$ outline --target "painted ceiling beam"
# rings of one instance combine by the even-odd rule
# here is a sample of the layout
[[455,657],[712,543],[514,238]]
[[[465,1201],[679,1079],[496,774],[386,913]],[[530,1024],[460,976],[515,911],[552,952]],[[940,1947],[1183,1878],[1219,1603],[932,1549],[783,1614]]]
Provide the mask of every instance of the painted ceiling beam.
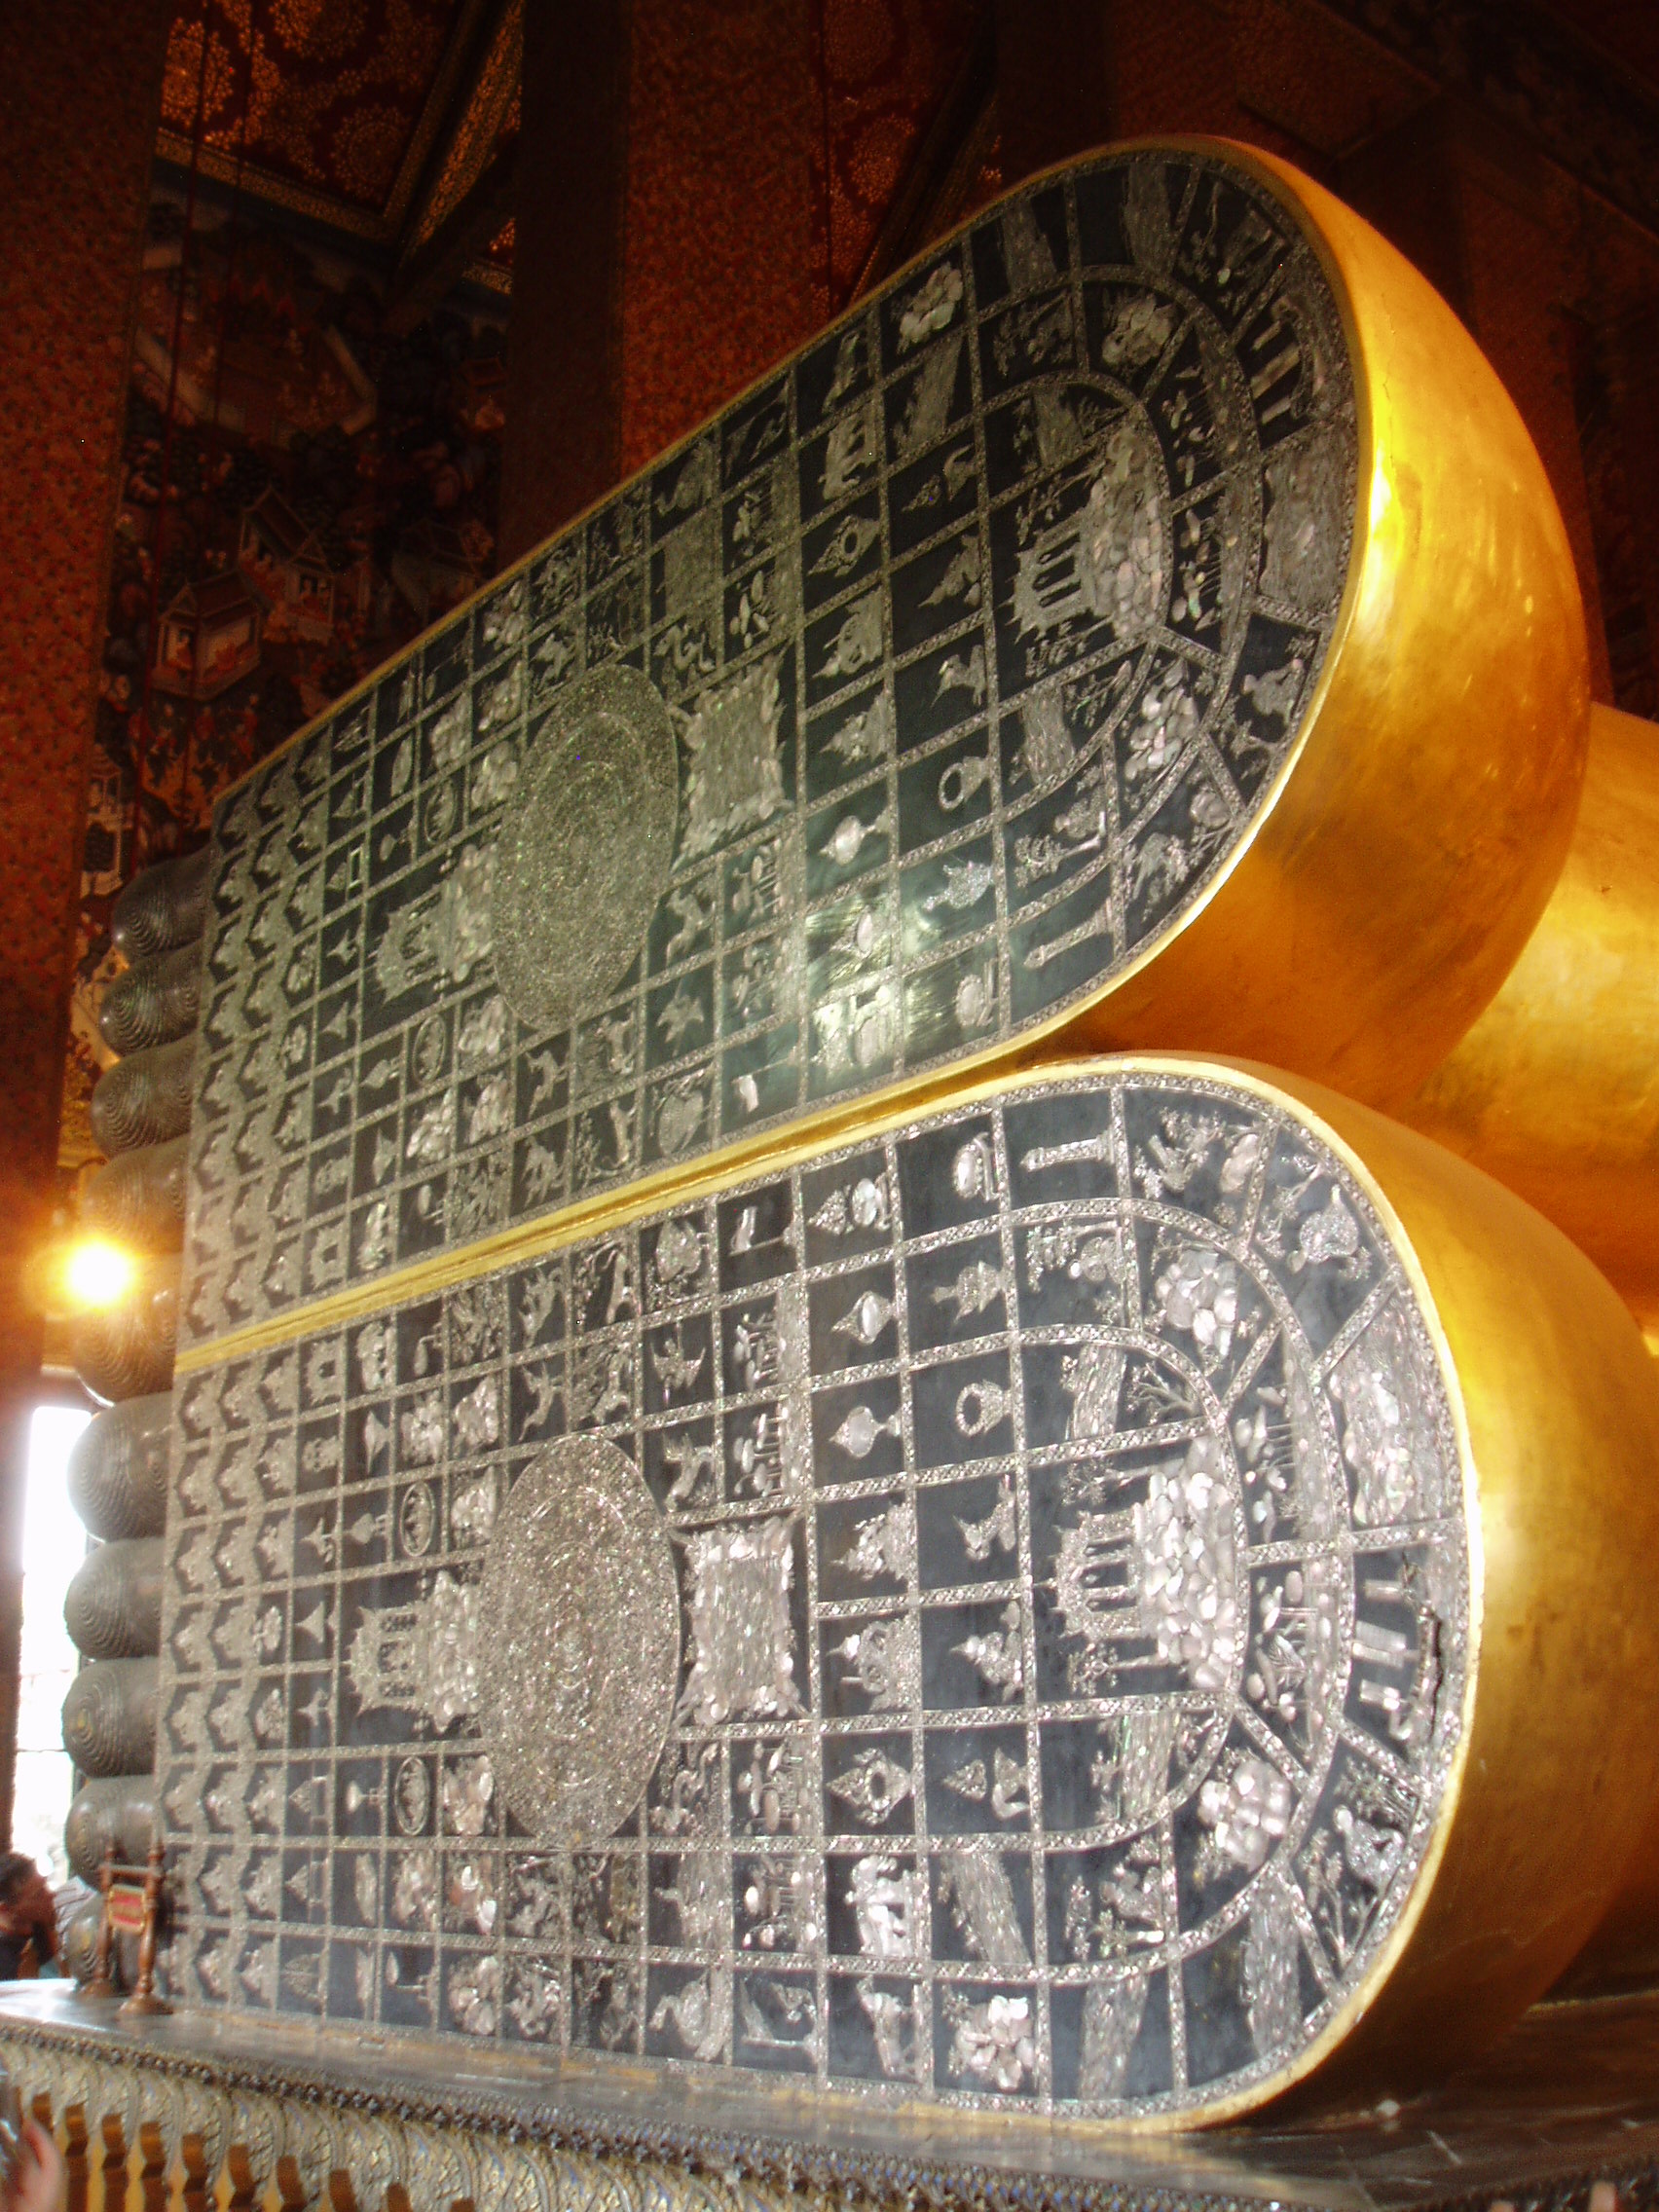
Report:
[[[501,138],[518,94],[522,71],[523,0],[488,0],[472,18],[467,57],[454,77],[452,94],[417,185],[409,199],[396,235],[397,276],[394,297],[428,260],[429,251],[473,200],[499,155]],[[474,250],[486,245],[493,232],[474,238]],[[510,196],[496,230],[512,215]],[[454,270],[458,278],[464,271],[464,259]]]
[[430,236],[399,268],[388,292],[384,319],[387,331],[393,336],[405,335],[436,308],[448,292],[467,275],[469,266],[513,215],[517,152],[516,142],[496,153],[480,176]]

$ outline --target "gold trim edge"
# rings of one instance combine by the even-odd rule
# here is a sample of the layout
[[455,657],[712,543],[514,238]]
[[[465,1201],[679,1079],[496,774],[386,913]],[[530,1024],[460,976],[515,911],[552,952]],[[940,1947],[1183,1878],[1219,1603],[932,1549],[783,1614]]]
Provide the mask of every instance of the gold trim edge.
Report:
[[1014,1083],[1086,1073],[1104,1063],[1073,1055],[1037,1060],[1029,1051],[1004,1050],[939,1075],[920,1077],[684,1162],[668,1165],[617,1187],[320,1297],[235,1331],[224,1332],[176,1353],[174,1376],[191,1374],[291,1341],[340,1321],[355,1319],[629,1225],[661,1206],[687,1204],[724,1192],[753,1175],[786,1171],[842,1143],[886,1133],[913,1116],[936,1107],[971,1104]]

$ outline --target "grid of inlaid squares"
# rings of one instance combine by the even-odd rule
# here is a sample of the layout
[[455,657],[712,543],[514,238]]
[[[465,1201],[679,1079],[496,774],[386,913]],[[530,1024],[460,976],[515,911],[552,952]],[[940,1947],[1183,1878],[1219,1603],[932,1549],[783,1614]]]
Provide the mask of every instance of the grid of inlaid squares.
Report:
[[[1410,1597],[1448,1539],[1448,1497],[1430,1493],[1446,1415],[1427,1382],[1414,1406],[1403,1279],[1357,1198],[1294,1129],[1223,1094],[1152,1085],[1071,1085],[940,1122],[323,1336],[191,1377],[178,1390],[179,1464],[164,1641],[163,1803],[181,1894],[177,1951],[193,1997],[959,2096],[1088,2100],[1171,2097],[1251,2062],[1239,1951],[1270,1895],[1289,1933],[1293,2001],[1316,2012],[1381,1924],[1382,1894],[1356,1881],[1333,1839],[1362,1818],[1405,1869],[1432,1806],[1438,1737],[1398,1733],[1399,1713],[1456,1677],[1459,1631]],[[640,1812],[606,1848],[570,1858],[506,1816],[471,1708],[463,1616],[503,1495],[549,1440],[579,1429],[610,1437],[637,1466],[674,1532],[682,1609],[682,1690],[667,1749]],[[1207,1437],[1235,1450],[1249,1509],[1250,1688],[1204,1691],[1138,1650],[1114,1681],[1081,1669],[1057,1590],[1063,1530],[1099,1485],[1135,1487]],[[1209,1869],[1197,1780],[1249,1765],[1300,1798],[1298,1875],[1272,1892]],[[1370,1566],[1342,1630],[1357,1658],[1319,1723],[1280,1698],[1287,1578],[1350,1580],[1356,1549]],[[1139,2024],[1105,2083],[1084,2009],[1111,1958],[1141,1969]],[[1154,1693],[1169,1708],[1167,1790],[1130,1807],[1128,1720]],[[1342,1497],[1335,1511],[1294,1453],[1286,1407],[1304,1370],[1319,1402],[1295,1417]],[[1371,1376],[1385,1370],[1406,1424],[1380,1442],[1364,1421]],[[1387,1510],[1364,1497],[1403,1434],[1418,1456]],[[982,2020],[995,2005],[1027,2028],[987,2047]],[[716,1628],[720,1613],[748,1632],[740,1662]]]
[[[1346,565],[1354,437],[1342,332],[1312,253],[1259,186],[1189,162],[1155,165],[1165,221],[1149,245],[1136,161],[1117,160],[1016,199],[865,309],[264,769],[222,809],[200,1070],[184,1342],[203,1339],[830,1100],[993,1043],[1077,998],[1166,923],[1219,862],[1288,742],[1319,665]],[[645,670],[682,720],[682,825],[674,876],[633,972],[567,1036],[528,1033],[495,991],[489,942],[493,843],[540,732],[574,676],[618,660]],[[1147,424],[1147,452],[1118,458],[1166,487],[1170,597],[1128,624],[1061,592],[1115,408]],[[765,744],[721,800],[698,798],[691,736],[700,708],[734,698]],[[1317,555],[1286,565],[1292,529]]]

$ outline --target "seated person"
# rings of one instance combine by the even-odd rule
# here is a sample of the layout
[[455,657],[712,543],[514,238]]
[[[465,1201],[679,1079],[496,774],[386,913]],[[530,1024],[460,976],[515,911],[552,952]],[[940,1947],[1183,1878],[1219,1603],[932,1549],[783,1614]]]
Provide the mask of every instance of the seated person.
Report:
[[34,1861],[23,1853],[0,1854],[0,1980],[35,1977],[44,1963],[54,1958],[58,1944],[53,1895]]

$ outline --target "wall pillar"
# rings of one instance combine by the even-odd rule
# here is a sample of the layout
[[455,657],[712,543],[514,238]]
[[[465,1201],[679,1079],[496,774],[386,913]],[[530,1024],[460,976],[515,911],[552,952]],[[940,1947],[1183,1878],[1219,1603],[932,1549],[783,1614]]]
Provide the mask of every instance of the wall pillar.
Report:
[[569,9],[547,0],[528,0],[525,17],[521,125],[516,172],[514,277],[508,327],[506,398],[498,536],[500,566],[507,566],[614,482],[621,470],[620,285],[627,154],[628,11],[622,0],[596,0]]
[[0,514],[0,1022],[6,1056],[0,1087],[0,1828],[9,1832],[16,1713],[21,1505],[27,1414],[38,1376],[41,1330],[18,1300],[18,1267],[52,1214],[68,992],[105,575],[114,523],[131,330],[171,0],[10,0],[0,15],[0,203],[8,213],[0,269],[0,470],[8,488]]
[[997,109],[1003,177],[1007,186],[1113,137],[1112,84],[1108,66],[1108,18],[1118,12],[1100,0],[1051,0],[1049,5],[1033,8],[1027,0],[996,0]]
[[738,0],[715,10],[698,0],[595,0],[580,9],[532,0],[527,9],[500,532],[502,565],[514,560],[719,406],[810,334],[820,315],[810,167],[818,117],[807,0]]

